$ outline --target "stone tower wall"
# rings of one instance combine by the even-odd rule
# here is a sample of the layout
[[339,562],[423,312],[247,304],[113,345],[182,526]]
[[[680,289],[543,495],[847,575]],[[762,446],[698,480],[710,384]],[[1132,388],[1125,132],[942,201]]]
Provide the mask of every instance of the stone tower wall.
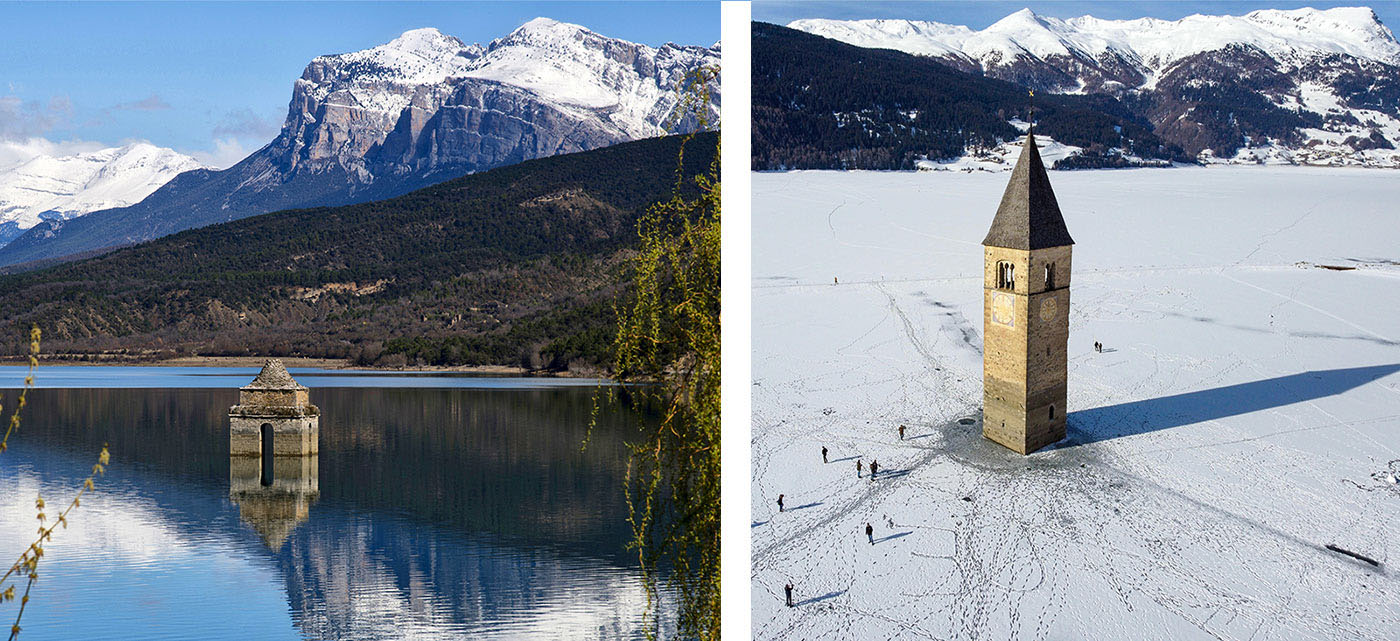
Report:
[[272,406],[281,407],[294,406],[298,407],[309,405],[309,393],[307,389],[301,389],[244,389],[240,390],[239,404],[245,406]]
[[[1067,396],[1067,349],[1071,245],[1030,251],[984,246],[984,436],[1022,454],[1031,452],[1063,438],[1065,434],[1065,400]],[[998,262],[1008,261],[1015,266],[1015,281],[1012,290],[998,289]],[[1045,264],[1054,263],[1054,279],[1049,290],[1045,282]],[[1041,312],[1048,300],[1054,313],[1042,318]],[[1011,318],[1011,325],[995,322],[994,313],[999,319]]]
[[242,414],[230,416],[230,455],[235,457],[244,456],[261,457],[261,426],[266,423],[271,425],[273,430],[273,455],[278,456],[302,456],[318,454],[318,431],[319,417],[315,415],[295,417],[277,416],[261,416]]

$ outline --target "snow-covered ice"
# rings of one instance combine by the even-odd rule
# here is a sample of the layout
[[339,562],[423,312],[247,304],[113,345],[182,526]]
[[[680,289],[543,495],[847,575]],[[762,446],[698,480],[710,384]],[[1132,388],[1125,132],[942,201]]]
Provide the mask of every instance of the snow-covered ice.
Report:
[[[1387,170],[1260,167],[1218,167],[1050,173],[1075,245],[1070,316],[1068,441],[1025,458],[981,439],[981,242],[1006,183],[1005,173],[760,172],[753,176],[753,633],[758,639],[1395,639],[1400,616],[1400,535],[1400,349],[1400,180]],[[876,482],[856,478],[856,458],[886,470]],[[1326,550],[1328,543],[1373,558],[1379,567]],[[783,585],[792,581],[798,608],[783,608]],[[874,526],[875,546],[863,534],[867,521]]]

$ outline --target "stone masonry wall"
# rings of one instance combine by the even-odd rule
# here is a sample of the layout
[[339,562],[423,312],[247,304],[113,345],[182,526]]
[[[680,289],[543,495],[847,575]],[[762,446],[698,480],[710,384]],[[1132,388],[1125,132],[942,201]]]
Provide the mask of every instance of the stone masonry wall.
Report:
[[[1065,438],[1066,358],[1068,323],[1071,245],[1030,251],[984,246],[984,436],[1023,455]],[[997,262],[1007,261],[1016,266],[1014,287],[1011,291],[997,289]],[[1053,289],[1047,289],[1045,279],[1046,264],[1054,264]],[[1012,325],[993,322],[994,306],[999,317],[1010,314]]]

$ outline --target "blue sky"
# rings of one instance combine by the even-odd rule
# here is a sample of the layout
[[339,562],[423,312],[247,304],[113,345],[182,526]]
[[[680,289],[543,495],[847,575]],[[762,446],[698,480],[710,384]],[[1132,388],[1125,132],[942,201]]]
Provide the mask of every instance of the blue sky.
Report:
[[782,24],[801,18],[865,19],[872,18],[897,18],[929,20],[981,29],[1020,9],[1029,8],[1041,15],[1063,18],[1091,15],[1106,19],[1129,19],[1147,17],[1175,20],[1194,14],[1215,15],[1241,15],[1257,9],[1293,9],[1307,7],[1323,9],[1341,6],[1369,6],[1393,32],[1400,27],[1400,2],[1330,1],[1292,1],[1274,2],[1245,0],[1224,2],[1209,2],[1189,0],[1112,2],[1100,0],[1018,1],[987,0],[971,1],[909,1],[831,2],[820,0],[761,0],[753,2],[752,15],[754,20]]
[[709,46],[719,40],[718,2],[574,2],[286,3],[0,3],[0,166],[26,152],[62,153],[143,140],[182,151],[224,167],[273,139],[284,120],[293,82],[311,59],[319,55],[356,51],[381,44],[412,28],[433,27],[468,42],[488,43],[538,15],[579,24],[605,35],[656,46],[668,42]]

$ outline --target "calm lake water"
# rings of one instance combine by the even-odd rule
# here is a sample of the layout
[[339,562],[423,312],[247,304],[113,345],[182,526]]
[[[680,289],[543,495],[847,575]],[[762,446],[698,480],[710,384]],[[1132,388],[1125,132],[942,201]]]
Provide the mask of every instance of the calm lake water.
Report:
[[[291,369],[321,410],[319,456],[277,468],[277,479],[293,478],[296,490],[259,493],[255,466],[239,465],[228,457],[227,411],[258,368],[41,367],[10,451],[0,455],[0,550],[13,559],[34,536],[34,496],[43,494],[51,515],[75,493],[105,441],[111,448],[110,470],[48,547],[19,639],[411,639],[466,638],[598,639],[641,638],[646,599],[633,554],[624,549],[629,533],[621,487],[628,441],[639,420],[619,404],[603,406],[588,448],[582,451],[597,381],[480,377]],[[0,367],[0,388],[16,387],[23,379],[23,368]],[[16,391],[4,392],[7,415]],[[13,617],[12,604],[0,608],[0,616]]]

